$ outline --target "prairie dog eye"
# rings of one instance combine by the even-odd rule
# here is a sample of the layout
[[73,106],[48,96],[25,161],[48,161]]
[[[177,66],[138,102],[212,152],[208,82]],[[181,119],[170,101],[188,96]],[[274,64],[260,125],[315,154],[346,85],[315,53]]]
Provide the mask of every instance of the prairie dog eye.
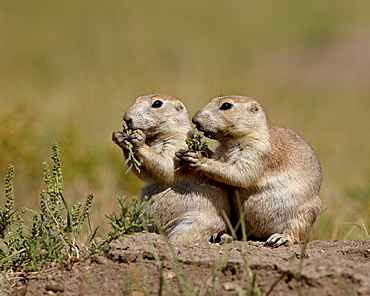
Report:
[[220,108],[220,110],[226,110],[231,109],[233,105],[231,103],[227,102],[226,102],[222,104]]
[[163,102],[159,100],[157,100],[153,102],[152,107],[155,108],[160,108],[163,104]]

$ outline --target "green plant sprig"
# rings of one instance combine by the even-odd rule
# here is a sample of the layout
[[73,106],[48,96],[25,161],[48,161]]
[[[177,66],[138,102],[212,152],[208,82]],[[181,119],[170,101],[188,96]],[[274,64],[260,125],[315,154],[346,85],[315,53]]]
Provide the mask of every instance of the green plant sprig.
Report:
[[[199,132],[192,138],[188,138],[186,139],[186,143],[188,147],[189,150],[195,152],[200,152],[203,156],[208,157],[209,157],[208,152],[209,152],[208,147],[208,143],[210,143],[206,140],[202,138],[204,137],[204,132]],[[186,166],[186,162],[180,157],[179,163],[179,167],[178,167],[174,170],[176,171]],[[182,155],[184,155],[187,151],[183,150],[178,152]]]
[[5,198],[6,202],[4,207],[4,211],[0,206],[0,238],[3,239],[7,236],[8,232],[9,234],[11,224],[15,221],[14,216],[14,193],[13,182],[12,182],[14,175],[14,169],[13,165],[9,165],[7,173],[5,180]]
[[98,248],[104,251],[109,249],[110,243],[122,236],[131,234],[145,230],[152,225],[154,217],[153,213],[147,211],[148,207],[152,206],[156,198],[150,198],[146,196],[141,200],[136,197],[132,197],[131,201],[127,202],[128,200],[124,195],[117,200],[119,207],[120,213],[118,214],[114,213],[114,212],[106,216],[110,220],[111,230],[105,238],[104,243]]
[[209,144],[208,140],[202,139],[204,138],[204,134],[203,132],[199,132],[193,137],[195,138],[190,138],[186,139],[186,143],[188,146],[189,150],[193,151],[197,151],[202,153],[206,153],[207,155],[208,144]]
[[[133,166],[139,174],[140,173],[140,169],[141,163],[136,159],[133,151],[133,147],[132,143],[128,142],[127,142],[124,147],[127,152],[128,152],[124,165],[129,165],[129,166],[125,173],[126,174],[131,171],[131,170]],[[132,132],[133,131],[124,125],[122,125],[123,129],[123,132],[128,135],[130,135]]]

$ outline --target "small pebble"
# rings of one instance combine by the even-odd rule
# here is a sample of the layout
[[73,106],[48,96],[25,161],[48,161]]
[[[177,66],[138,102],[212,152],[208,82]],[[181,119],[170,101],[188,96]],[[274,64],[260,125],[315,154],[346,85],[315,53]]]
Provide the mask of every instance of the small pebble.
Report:
[[103,256],[99,256],[97,257],[96,257],[95,261],[97,262],[95,263],[102,264],[106,264],[107,262],[107,258]]
[[144,296],[146,295],[142,292],[138,291],[134,291],[129,295],[132,296]]
[[64,286],[63,286],[59,284],[47,284],[49,285],[45,285],[47,286],[45,287],[47,291],[51,291],[55,293],[60,292],[64,292]]
[[235,283],[229,282],[227,282],[223,284],[223,286],[224,290],[229,291],[235,290]]
[[168,280],[172,279],[176,277],[176,274],[171,270],[166,272],[165,271],[165,276]]
[[27,294],[27,287],[19,287],[15,289],[14,294],[15,295],[23,296]]

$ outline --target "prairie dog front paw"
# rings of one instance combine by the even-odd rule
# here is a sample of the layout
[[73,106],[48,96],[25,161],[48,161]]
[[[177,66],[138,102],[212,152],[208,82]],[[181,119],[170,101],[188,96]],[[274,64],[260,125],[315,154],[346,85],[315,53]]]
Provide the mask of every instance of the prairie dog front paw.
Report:
[[204,158],[204,157],[200,152],[184,151],[180,151],[176,153],[176,157],[181,160],[182,163],[186,163],[189,166],[193,168],[198,168],[201,164]]
[[145,145],[146,137],[146,136],[143,131],[138,129],[139,130],[135,130],[130,134],[129,139],[129,140],[132,144],[134,149],[136,150]]
[[112,134],[112,141],[122,148],[124,148],[125,145],[127,141],[129,136],[125,133],[121,131],[114,131]]

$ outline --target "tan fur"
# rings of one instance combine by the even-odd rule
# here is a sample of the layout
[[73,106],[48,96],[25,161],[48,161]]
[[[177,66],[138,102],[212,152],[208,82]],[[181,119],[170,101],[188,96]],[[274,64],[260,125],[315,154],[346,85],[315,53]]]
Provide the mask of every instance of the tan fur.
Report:
[[[155,202],[150,210],[156,214],[157,222],[168,236],[172,242],[186,243],[210,237],[215,233],[228,231],[222,212],[230,216],[230,206],[225,186],[214,181],[210,181],[200,172],[190,172],[187,167],[178,167],[175,156],[176,151],[187,148],[186,138],[193,134],[190,120],[186,109],[182,102],[175,97],[162,94],[153,94],[139,97],[131,108],[124,114],[123,118],[129,127],[134,130],[130,136],[120,132],[113,132],[113,141],[124,150],[124,146],[128,141],[132,143],[135,156],[142,164],[140,173],[135,172],[146,184],[142,189],[142,196],[155,196]],[[163,104],[159,107],[154,107],[153,103],[159,100]]]
[[293,131],[279,126],[270,125],[264,112],[259,102],[253,98],[238,96],[228,96],[213,99],[210,103],[194,115],[193,120],[199,130],[203,131],[206,135],[219,141],[220,145],[217,149],[212,159],[205,158],[198,154],[189,152],[183,158],[190,166],[203,173],[213,180],[232,186],[232,196],[235,207],[241,204],[241,211],[237,211],[239,217],[244,214],[248,234],[258,238],[267,239],[266,245],[275,247],[281,245],[287,245],[304,240],[321,211],[321,200],[319,195],[322,179],[321,167],[315,154],[309,145]]

